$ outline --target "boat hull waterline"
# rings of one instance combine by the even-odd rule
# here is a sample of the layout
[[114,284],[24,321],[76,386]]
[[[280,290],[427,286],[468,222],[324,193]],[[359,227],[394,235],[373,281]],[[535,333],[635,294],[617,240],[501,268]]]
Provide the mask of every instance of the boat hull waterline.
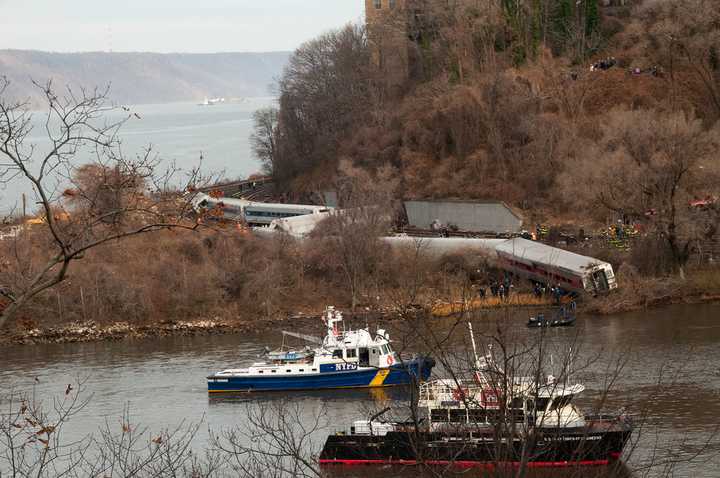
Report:
[[215,393],[289,391],[353,388],[369,388],[407,385],[417,381],[424,381],[428,379],[435,363],[433,359],[420,357],[406,362],[395,364],[386,368],[378,368],[370,367],[344,371],[269,376],[245,375],[227,376],[212,375],[208,377],[208,393]]
[[[514,440],[513,449],[509,450],[491,436],[474,440],[426,432],[416,435],[412,432],[391,432],[384,436],[368,436],[334,435],[328,438],[319,459],[320,465],[415,465],[420,464],[445,466],[450,465],[465,468],[486,468],[519,467],[522,447],[522,440]],[[576,433],[546,431],[526,464],[530,468],[593,466],[606,466],[620,459],[624,446],[631,434],[630,428],[619,427],[615,430],[592,433],[580,431]]]

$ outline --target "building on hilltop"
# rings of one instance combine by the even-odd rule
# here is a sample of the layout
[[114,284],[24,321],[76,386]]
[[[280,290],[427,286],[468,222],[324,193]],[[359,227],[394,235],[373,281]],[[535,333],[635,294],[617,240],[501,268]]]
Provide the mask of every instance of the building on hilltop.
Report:
[[425,47],[437,33],[438,16],[470,7],[476,8],[480,0],[365,0],[365,10],[369,41],[373,52],[373,60],[376,66],[381,72],[387,83],[391,86],[402,84],[409,77],[414,66],[420,63],[419,54],[420,47]]
[[381,73],[384,80],[388,86],[393,87],[401,84],[409,77],[409,57],[411,45],[410,40],[410,17],[408,7],[413,0],[365,0],[366,21],[368,32],[368,38],[371,46],[373,62],[375,66]]

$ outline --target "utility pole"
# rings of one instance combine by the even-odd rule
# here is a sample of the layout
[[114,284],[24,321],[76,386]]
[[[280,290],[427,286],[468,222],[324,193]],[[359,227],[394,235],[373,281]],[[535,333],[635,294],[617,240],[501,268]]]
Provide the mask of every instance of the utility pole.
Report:
[[22,218],[24,219],[26,216],[26,202],[27,204],[26,198],[26,194],[24,193],[22,193]]

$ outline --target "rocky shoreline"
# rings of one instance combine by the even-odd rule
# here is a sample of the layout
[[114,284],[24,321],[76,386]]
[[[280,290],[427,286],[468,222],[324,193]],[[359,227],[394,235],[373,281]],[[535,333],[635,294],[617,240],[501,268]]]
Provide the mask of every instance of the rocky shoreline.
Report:
[[[56,327],[7,330],[0,332],[0,345],[14,345],[23,346],[129,340],[136,340],[167,337],[234,334],[247,333],[260,333],[271,328],[277,328],[292,324],[293,329],[307,329],[317,325],[318,315],[308,314],[293,315],[265,318],[261,321],[253,320],[215,318],[191,320],[166,320],[153,324],[131,324],[124,321],[110,324],[98,324],[92,321],[84,322],[75,322]],[[590,301],[583,306],[584,312],[592,314],[607,315],[679,304],[720,303],[720,294],[710,294],[705,293],[688,296],[680,296],[672,294],[666,296],[647,298],[643,301],[613,301],[612,305],[602,301]],[[398,316],[389,310],[365,312],[367,316],[373,318]],[[497,309],[497,304],[485,308],[472,307],[473,311]],[[453,314],[439,314],[439,319]]]
[[295,317],[267,319],[260,322],[255,321],[229,320],[219,318],[191,320],[165,321],[154,324],[133,324],[122,322],[103,325],[91,321],[87,322],[76,322],[56,327],[44,328],[35,328],[27,330],[13,330],[0,332],[0,344],[28,346],[37,345],[129,340],[179,336],[220,335],[238,333],[258,333],[270,326],[277,326],[292,319],[294,323],[301,322],[308,317],[299,318]]

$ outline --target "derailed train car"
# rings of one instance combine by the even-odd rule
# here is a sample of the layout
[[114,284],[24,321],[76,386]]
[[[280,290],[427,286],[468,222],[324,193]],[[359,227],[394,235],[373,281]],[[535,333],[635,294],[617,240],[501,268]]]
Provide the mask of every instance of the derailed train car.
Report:
[[216,198],[200,193],[193,198],[192,205],[196,212],[207,212],[211,217],[215,216],[231,220],[241,220],[252,226],[269,226],[274,220],[316,214],[325,213],[333,209],[323,206],[256,202],[232,198]]
[[606,262],[546,245],[541,243],[520,238],[515,238],[498,244],[495,249],[498,258],[499,266],[503,269],[525,277],[531,280],[560,287],[565,290],[595,294],[605,293],[618,287],[612,266]]

